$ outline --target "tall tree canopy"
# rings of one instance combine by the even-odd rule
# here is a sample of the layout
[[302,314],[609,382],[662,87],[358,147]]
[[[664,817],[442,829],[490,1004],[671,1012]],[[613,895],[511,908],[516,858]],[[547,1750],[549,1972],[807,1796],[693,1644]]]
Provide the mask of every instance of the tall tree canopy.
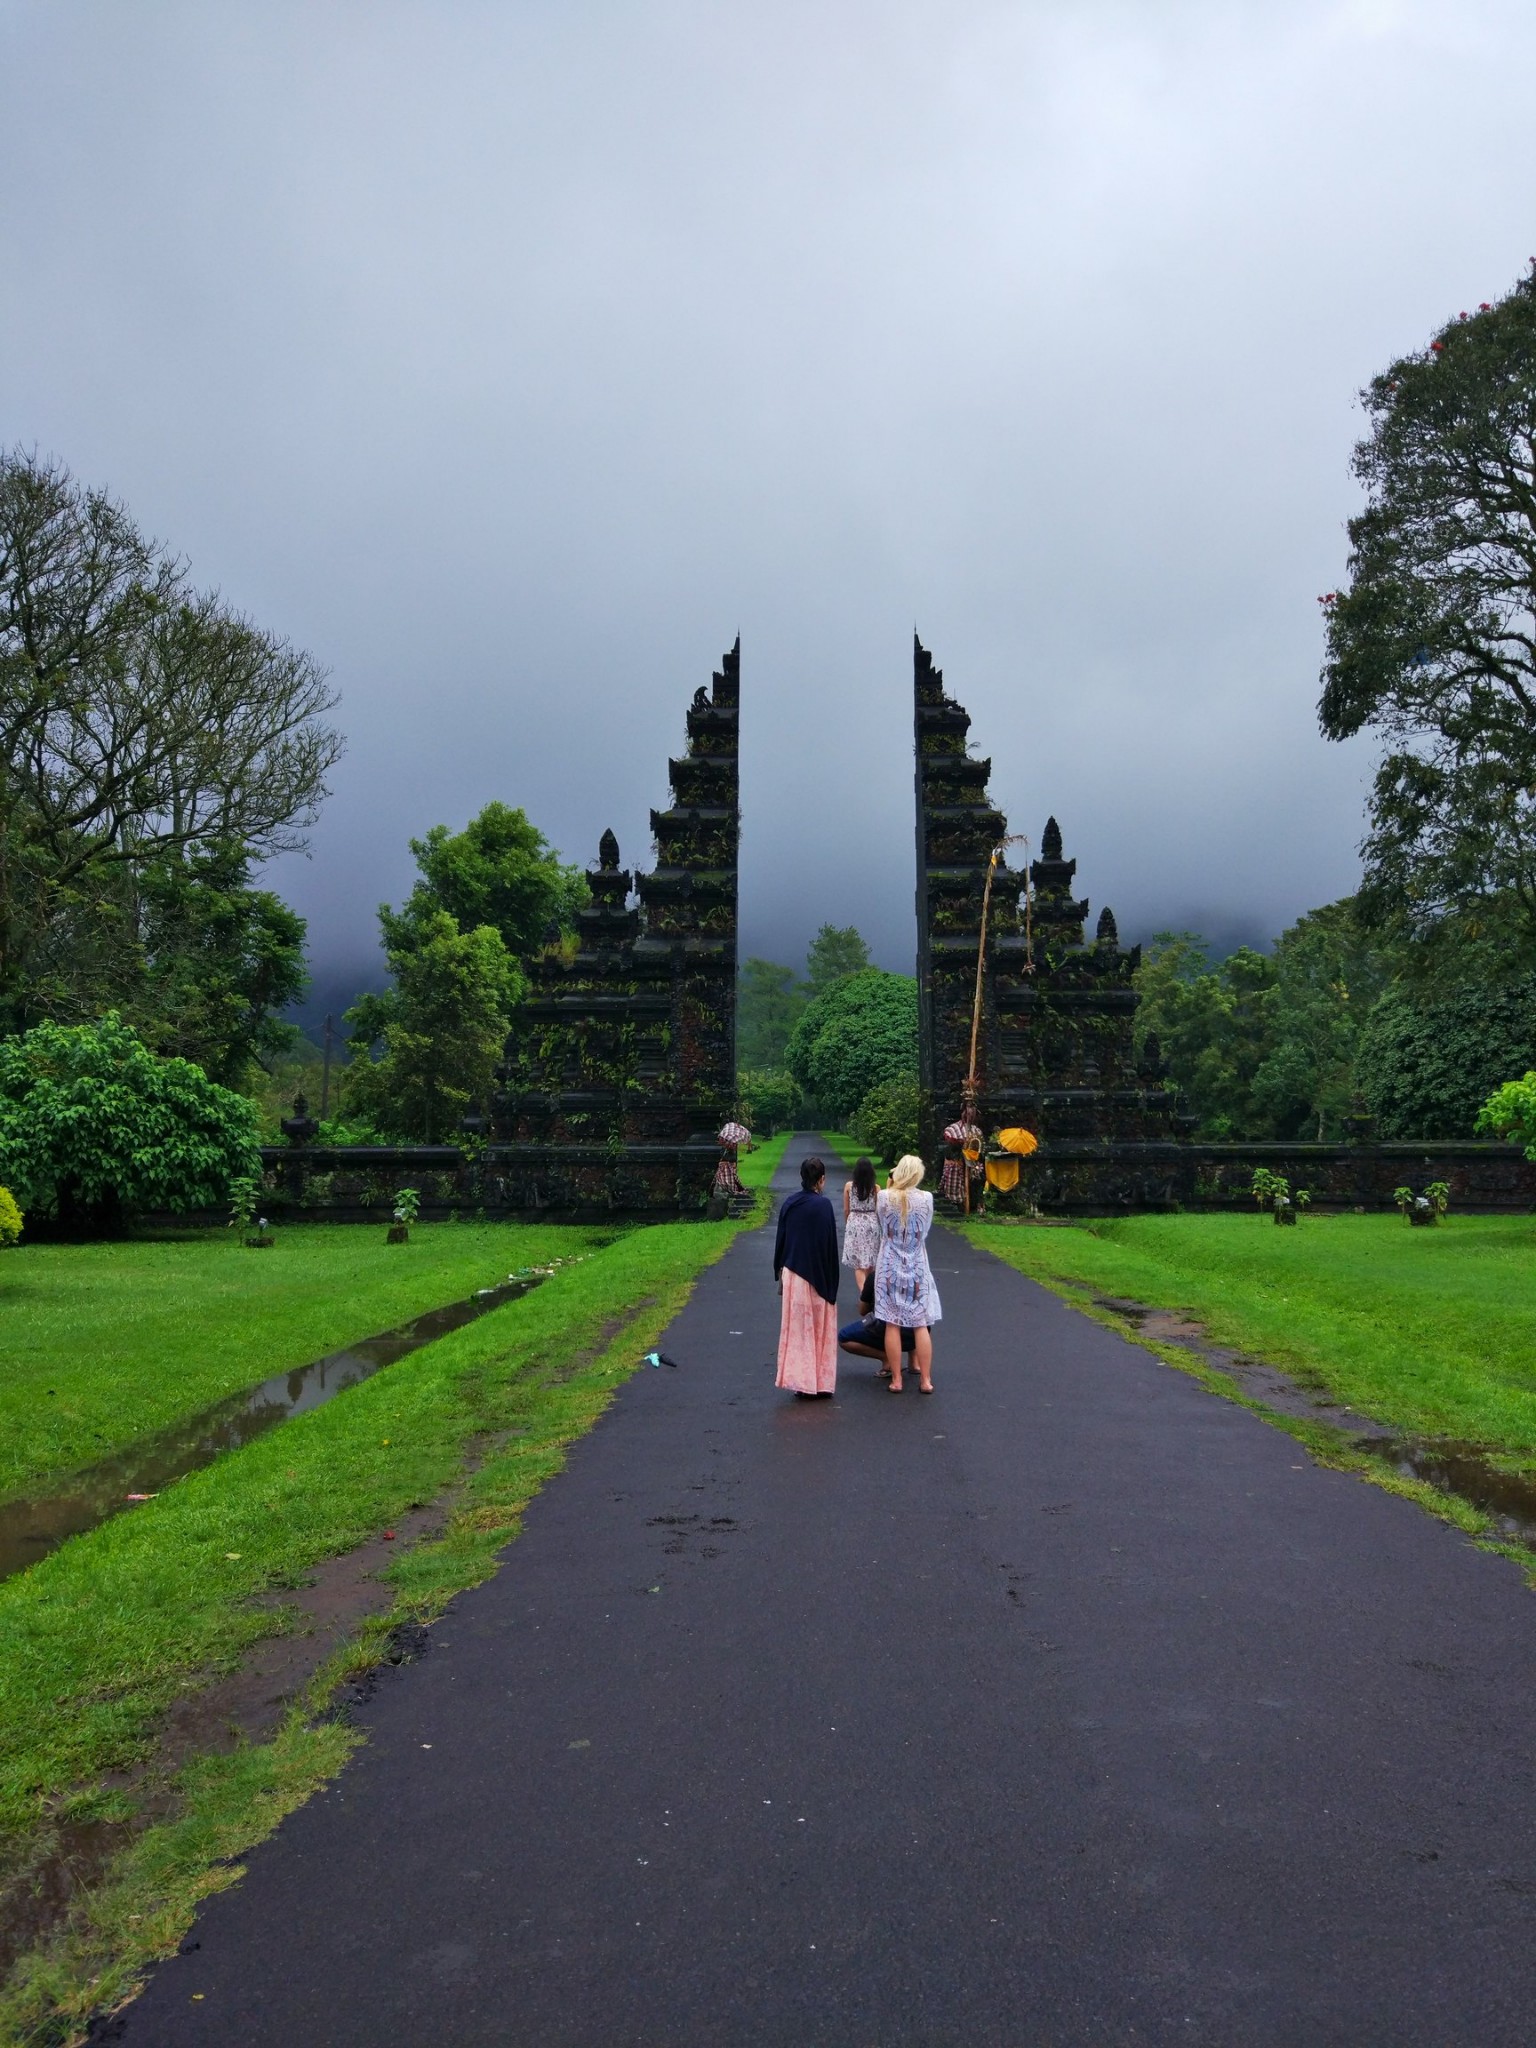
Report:
[[493,800],[457,834],[435,825],[423,839],[409,842],[421,875],[402,913],[408,918],[446,911],[464,931],[487,925],[498,931],[510,955],[527,958],[556,930],[569,931],[590,893],[581,868],[564,864],[523,811]]
[[739,1069],[772,1070],[781,1067],[789,1037],[809,998],[806,988],[797,982],[793,968],[751,956],[742,963],[738,974],[737,1057]]
[[813,999],[823,994],[842,978],[862,971],[871,965],[867,944],[855,927],[837,927],[823,923],[810,945],[807,956],[807,987]]
[[1356,448],[1353,468],[1368,492],[1367,508],[1350,522],[1349,587],[1323,598],[1328,639],[1319,712],[1323,733],[1334,740],[1372,729],[1387,743],[1371,798],[1361,910],[1371,923],[1400,916],[1417,937],[1449,922],[1474,938],[1492,923],[1508,927],[1527,963],[1536,955],[1536,275],[1535,271],[1502,299],[1446,324],[1425,350],[1392,363],[1362,394],[1371,430]]
[[522,810],[492,801],[458,834],[438,825],[411,845],[420,876],[401,909],[380,905],[379,919],[393,986],[382,994],[363,995],[346,1016],[357,1058],[350,1069],[345,1099],[348,1118],[366,1118],[389,1137],[451,1143],[464,1113],[483,1106],[504,1047],[511,1015],[527,984],[517,962],[572,925],[589,892],[582,870],[564,864]]
[[917,991],[915,979],[868,968],[837,980],[810,1003],[790,1037],[785,1062],[793,1076],[815,1097],[822,1116],[843,1122],[872,1090],[890,1081],[915,1081],[917,1062]]
[[[313,659],[191,585],[184,565],[141,533],[124,507],[102,491],[82,487],[63,466],[15,451],[0,455],[0,1029],[20,1030],[39,1017],[86,1017],[114,1001],[137,1013],[153,979],[152,956],[164,947],[163,905],[174,862],[190,867],[183,894],[217,872],[222,895],[249,888],[249,868],[270,854],[302,846],[343,743],[326,718],[337,700]],[[260,921],[268,899],[242,913]]]

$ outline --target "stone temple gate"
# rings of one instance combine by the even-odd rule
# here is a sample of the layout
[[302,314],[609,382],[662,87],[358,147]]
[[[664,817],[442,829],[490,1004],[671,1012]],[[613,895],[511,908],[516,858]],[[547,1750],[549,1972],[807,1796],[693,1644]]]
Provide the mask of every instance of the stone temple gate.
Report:
[[[672,804],[650,814],[657,861],[648,874],[625,870],[613,832],[604,831],[574,945],[552,942],[529,967],[530,993],[514,1021],[491,1117],[489,1156],[509,1209],[699,1214],[707,1207],[720,1154],[715,1134],[734,1113],[739,817],[738,739],[740,639],[687,711],[687,752],[671,762]],[[976,1023],[975,1115],[985,1131],[1020,1124],[1043,1141],[1030,1186],[1036,1198],[1093,1207],[1168,1200],[1184,1133],[1154,1045],[1138,1058],[1133,1043],[1138,950],[1121,949],[1111,912],[1101,911],[1091,944],[1054,818],[1024,872],[1001,859],[993,870],[983,949],[983,907],[992,852],[1009,838],[1006,818],[989,797],[990,762],[969,753],[967,712],[949,696],[927,650],[913,640],[921,1146],[930,1162],[941,1156],[943,1126],[963,1113]]]
[[740,638],[707,688],[698,689],[687,714],[687,752],[671,762],[672,803],[651,815],[657,862],[648,874],[625,871],[613,832],[603,832],[574,948],[553,944],[529,966],[530,996],[514,1019],[491,1119],[491,1158],[509,1208],[703,1213],[720,1155],[715,1135],[730,1116],[734,1102],[739,818],[738,733]]
[[990,761],[969,753],[967,711],[948,694],[927,650],[914,637],[914,703],[921,1148],[930,1162],[941,1154],[943,1126],[962,1117],[976,1027],[975,1119],[986,1133],[1017,1125],[1043,1141],[1041,1159],[1030,1175],[1032,1196],[1058,1204],[1104,1207],[1169,1200],[1176,1145],[1185,1134],[1153,1040],[1139,1057],[1133,1043],[1139,949],[1122,949],[1111,911],[1101,910],[1092,944],[1083,942],[1089,904],[1073,897],[1076,861],[1065,859],[1056,819],[1048,819],[1027,872],[1009,868],[1006,851],[993,870],[983,950],[983,910],[993,850],[1009,840],[1007,820],[989,795]]

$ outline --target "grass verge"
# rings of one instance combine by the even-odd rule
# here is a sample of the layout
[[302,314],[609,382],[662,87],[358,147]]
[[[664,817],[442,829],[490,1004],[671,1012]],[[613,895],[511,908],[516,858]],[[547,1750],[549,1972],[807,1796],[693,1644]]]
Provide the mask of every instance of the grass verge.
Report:
[[637,1230],[518,1302],[448,1337],[169,1490],[134,1516],[105,1525],[0,1588],[0,1850],[15,1873],[45,1855],[60,1824],[150,1797],[157,1726],[165,1709],[232,1667],[257,1639],[293,1625],[281,1608],[252,1598],[301,1583],[320,1560],[348,1550],[460,1479],[469,1447],[491,1448],[462,1489],[444,1536],[403,1553],[389,1572],[396,1598],[313,1682],[274,1740],[196,1759],[176,1775],[173,1815],[137,1837],[49,1943],[20,1962],[0,1996],[0,2042],[76,2041],[90,2013],[129,1994],[147,1962],[174,1949],[201,1898],[240,1875],[229,1864],[336,1772],[358,1738],[322,1711],[339,1680],[377,1660],[392,1628],[433,1618],[454,1593],[490,1575],[524,1508],[680,1307],[698,1274],[725,1250],[739,1226],[679,1224]]
[[230,1394],[505,1279],[509,1270],[582,1251],[613,1237],[613,1229],[511,1224],[440,1223],[414,1226],[406,1246],[387,1247],[383,1226],[308,1224],[282,1229],[272,1251],[248,1251],[230,1231],[203,1231],[103,1244],[22,1245],[0,1257],[0,1311],[6,1329],[5,1370],[0,1379],[0,1500],[34,1491],[42,1480],[107,1455]]
[[754,1190],[767,1189],[782,1159],[792,1134],[784,1131],[768,1139],[738,1160],[738,1174],[743,1186]]
[[1530,1282],[1536,1255],[1536,1218],[1454,1216],[1434,1230],[1410,1230],[1397,1218],[1349,1215],[1305,1218],[1295,1229],[1280,1229],[1258,1215],[1148,1215],[1070,1228],[1040,1228],[985,1220],[962,1226],[971,1241],[1059,1291],[1085,1287],[1194,1315],[1216,1343],[1257,1353],[1355,1409],[1413,1435],[1447,1436],[1490,1446],[1525,1463],[1536,1459],[1536,1293]]

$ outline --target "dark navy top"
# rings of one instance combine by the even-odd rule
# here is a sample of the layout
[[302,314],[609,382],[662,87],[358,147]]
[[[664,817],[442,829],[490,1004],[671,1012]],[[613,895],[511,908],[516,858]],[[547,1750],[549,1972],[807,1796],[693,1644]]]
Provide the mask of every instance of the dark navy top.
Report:
[[825,1301],[836,1302],[840,1275],[837,1228],[831,1201],[823,1194],[801,1190],[785,1198],[779,1213],[774,1260],[775,1279],[779,1279],[786,1268],[808,1282]]

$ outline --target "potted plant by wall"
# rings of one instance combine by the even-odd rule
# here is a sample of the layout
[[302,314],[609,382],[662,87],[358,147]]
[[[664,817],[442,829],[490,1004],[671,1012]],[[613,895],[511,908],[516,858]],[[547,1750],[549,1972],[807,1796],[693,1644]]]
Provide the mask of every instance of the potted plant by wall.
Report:
[[409,1238],[409,1226],[418,1218],[420,1205],[419,1191],[413,1188],[404,1188],[396,1191],[394,1199],[393,1221],[387,1234],[387,1244],[391,1245],[407,1243]]
[[242,1176],[231,1181],[230,1188],[231,1211],[228,1226],[240,1230],[245,1248],[271,1249],[276,1242],[265,1217],[257,1215],[258,1184],[255,1178]]
[[1420,1195],[1405,1185],[1394,1189],[1393,1198],[1400,1212],[1411,1227],[1431,1227],[1437,1225],[1448,1209],[1449,1195],[1449,1183],[1442,1181],[1428,1183]]
[[[1264,1167],[1254,1169],[1251,1187],[1261,1213],[1267,1207],[1272,1210],[1274,1223],[1281,1225],[1294,1225],[1297,1220],[1297,1206],[1293,1201],[1288,1178]],[[1297,1200],[1310,1200],[1309,1196],[1298,1196]]]

